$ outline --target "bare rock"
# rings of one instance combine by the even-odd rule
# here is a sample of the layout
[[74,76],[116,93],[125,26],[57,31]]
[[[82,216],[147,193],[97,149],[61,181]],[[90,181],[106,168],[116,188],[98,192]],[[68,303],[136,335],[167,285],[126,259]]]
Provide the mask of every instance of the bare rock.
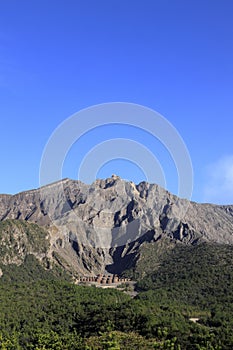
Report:
[[87,185],[81,182],[66,179],[38,189],[24,192],[14,195],[0,195],[0,220],[13,219],[35,223],[43,227],[48,231],[50,245],[48,256],[56,261],[65,268],[80,274],[104,273],[106,266],[121,264],[121,270],[136,262],[139,252],[139,247],[146,242],[154,242],[163,237],[186,244],[195,244],[202,240],[214,242],[233,244],[233,206],[225,206],[209,204],[200,204],[181,199],[155,184],[143,182],[137,185],[123,180],[114,174],[111,178],[96,180],[92,185]]

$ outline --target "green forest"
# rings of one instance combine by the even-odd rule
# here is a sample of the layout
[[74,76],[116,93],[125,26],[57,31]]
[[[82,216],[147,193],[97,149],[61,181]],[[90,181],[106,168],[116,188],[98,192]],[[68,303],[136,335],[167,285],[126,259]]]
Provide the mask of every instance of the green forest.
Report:
[[[209,244],[205,243],[194,246],[186,246],[178,243],[173,249],[167,250],[160,262],[154,269],[144,275],[139,272],[143,270],[143,259],[139,269],[132,269],[126,273],[137,280],[136,288],[138,292],[137,296],[133,298],[122,291],[115,289],[104,289],[93,287],[74,285],[66,274],[58,269],[46,271],[38,262],[35,257],[28,255],[21,266],[12,265],[0,266],[4,274],[0,279],[0,349],[10,350],[33,349],[37,350],[118,349],[215,350],[233,349],[233,258],[232,247],[228,245]],[[191,320],[193,318],[199,319],[196,323]]]

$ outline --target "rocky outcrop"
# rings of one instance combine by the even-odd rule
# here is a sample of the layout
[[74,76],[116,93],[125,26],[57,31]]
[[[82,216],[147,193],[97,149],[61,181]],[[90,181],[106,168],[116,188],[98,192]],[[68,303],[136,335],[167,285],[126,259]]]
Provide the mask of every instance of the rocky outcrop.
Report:
[[48,231],[50,246],[48,253],[49,257],[65,268],[78,274],[88,275],[94,275],[105,272],[107,266],[113,273],[119,273],[136,263],[140,253],[140,246],[149,242],[155,242],[163,237],[186,244],[196,244],[202,240],[233,244],[233,206],[223,206],[208,204],[198,204],[175,196],[157,185],[144,182],[137,185],[131,182],[127,182],[114,175],[110,179],[96,180],[91,186],[78,181],[66,179],[39,189],[25,192],[14,195],[0,195],[0,220],[13,219],[31,222],[43,227]]

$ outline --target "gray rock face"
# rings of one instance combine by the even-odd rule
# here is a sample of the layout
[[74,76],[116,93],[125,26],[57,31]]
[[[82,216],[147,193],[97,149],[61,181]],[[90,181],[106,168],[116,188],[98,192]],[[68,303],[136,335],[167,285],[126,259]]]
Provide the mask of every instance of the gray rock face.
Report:
[[223,206],[208,204],[199,204],[178,198],[157,185],[144,182],[137,185],[131,182],[127,182],[114,175],[106,180],[97,180],[90,186],[77,181],[66,179],[39,189],[25,192],[14,195],[0,195],[0,220],[11,219],[24,220],[35,223],[47,229],[50,237],[50,256],[66,268],[80,274],[94,274],[105,271],[106,266],[115,266],[114,272],[118,272],[117,265],[121,264],[121,270],[133,263],[139,254],[139,247],[146,242],[156,241],[162,237],[166,237],[173,241],[179,241],[185,244],[194,244],[202,240],[212,241],[220,243],[233,243],[233,206]]

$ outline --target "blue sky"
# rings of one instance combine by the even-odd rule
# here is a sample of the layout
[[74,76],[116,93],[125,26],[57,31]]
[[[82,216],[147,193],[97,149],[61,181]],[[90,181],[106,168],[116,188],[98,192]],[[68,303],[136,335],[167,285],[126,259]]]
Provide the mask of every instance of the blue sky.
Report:
[[[220,203],[233,203],[233,151],[232,142],[233,110],[233,26],[232,22],[233,4],[231,0],[188,1],[184,0],[106,1],[45,0],[35,1],[1,0],[0,5],[0,105],[1,127],[0,147],[1,153],[0,193],[14,193],[39,186],[39,172],[41,156],[47,141],[59,124],[78,111],[96,104],[118,101],[140,104],[155,110],[164,116],[180,133],[189,151],[193,166],[194,176],[193,200]],[[101,127],[75,143],[66,158],[62,172],[63,177],[77,178],[77,170],[82,159],[95,145],[111,138],[130,138],[147,146],[159,160],[165,173],[168,190],[176,193],[177,181],[174,164],[159,143],[135,129],[120,127]],[[104,164],[97,177],[106,177],[116,173],[123,177],[138,182],[144,179],[143,172],[130,162],[117,159]]]

